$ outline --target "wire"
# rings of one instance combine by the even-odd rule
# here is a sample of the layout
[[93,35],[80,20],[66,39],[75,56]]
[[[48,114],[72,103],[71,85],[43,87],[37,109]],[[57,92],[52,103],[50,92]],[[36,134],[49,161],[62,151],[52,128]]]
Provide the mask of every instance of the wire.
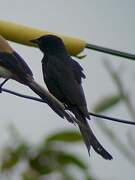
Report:
[[96,113],[90,113],[92,112],[88,113],[92,116],[99,117],[97,118],[102,118],[107,120],[111,120],[111,121],[123,123],[131,125],[135,125],[135,122],[131,121],[129,121],[125,120],[112,117],[104,115],[100,115]]
[[104,47],[99,46],[97,45],[86,43],[86,48],[95,50],[101,52],[113,55],[121,57],[126,58],[133,60],[135,60],[135,54],[126,53],[126,52],[119,51],[112,49]]
[[1,91],[14,95],[15,95],[19,97],[32,100],[45,103],[45,101],[39,98],[31,96],[25,95],[20,93],[14,92],[16,91],[9,90],[5,88],[1,88]]
[[[118,122],[131,125],[135,125],[135,122],[131,121],[129,121],[125,120],[112,117],[98,114],[96,113],[89,112],[90,115],[93,116],[108,120],[116,122]],[[16,92],[3,88],[1,88],[2,91],[10,94],[15,95],[19,97],[22,97],[23,98],[32,100],[40,102],[45,103],[42,99],[35,97],[22,94]]]

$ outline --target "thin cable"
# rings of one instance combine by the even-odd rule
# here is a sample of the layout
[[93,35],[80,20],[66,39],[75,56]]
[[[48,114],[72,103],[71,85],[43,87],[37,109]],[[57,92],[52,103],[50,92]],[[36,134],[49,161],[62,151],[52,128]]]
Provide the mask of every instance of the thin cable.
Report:
[[93,116],[104,119],[109,120],[116,122],[125,123],[126,124],[135,125],[135,122],[125,120],[112,117],[104,115],[101,115],[94,113],[89,112],[90,115]]
[[26,95],[12,91],[13,90],[9,90],[5,88],[1,88],[2,91],[5,92],[6,92],[10,94],[15,95],[19,97],[32,100],[45,103],[46,102],[42,100],[42,99],[31,96]]
[[103,47],[96,45],[87,43],[86,46],[86,48],[95,50],[101,52],[113,55],[121,57],[126,58],[133,60],[135,60],[135,54],[133,54],[129,53],[116,50],[104,47]]
[[[89,112],[90,115],[93,116],[103,119],[105,119],[109,121],[110,120],[111,121],[118,122],[131,125],[135,125],[135,122],[125,120],[112,117],[103,115],[101,115],[94,113]],[[4,92],[14,95],[18,96],[19,97],[32,100],[40,102],[45,103],[42,99],[35,97],[22,94],[15,92],[4,88],[0,89]]]

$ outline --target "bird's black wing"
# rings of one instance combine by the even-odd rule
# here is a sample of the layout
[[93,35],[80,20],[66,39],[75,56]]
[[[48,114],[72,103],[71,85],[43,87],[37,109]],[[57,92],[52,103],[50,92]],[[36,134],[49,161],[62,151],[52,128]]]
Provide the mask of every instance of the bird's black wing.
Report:
[[[61,58],[61,59],[56,56],[49,55],[48,57],[43,58],[42,63],[44,78],[47,86],[50,92],[61,101],[68,105],[69,106],[76,106],[84,115],[88,116],[87,108],[86,106],[86,102],[83,90],[81,84],[79,83],[78,82],[76,78],[81,79],[81,75],[77,73],[75,78],[75,71],[76,70],[75,67],[73,71],[73,67],[77,66],[74,63],[74,65],[69,62],[71,60],[69,59],[66,60]],[[80,72],[78,71],[76,71],[76,72]]]
[[27,76],[33,76],[31,69],[30,69],[26,63],[16,52],[10,53],[4,52],[0,52],[0,65],[1,65],[6,68],[11,72],[16,75],[23,81],[24,81]]
[[81,79],[84,78],[85,80],[86,77],[84,73],[83,74],[83,69],[78,62],[77,63],[74,59],[70,58],[70,60],[69,60],[73,71],[74,73],[74,75],[78,83],[81,84]]
[[43,57],[42,62],[42,69],[44,81],[45,82],[48,89],[58,100],[65,104],[65,99],[63,94],[61,90],[61,88],[58,81],[58,74],[55,62],[52,61],[52,63],[49,57],[49,61],[47,57]]

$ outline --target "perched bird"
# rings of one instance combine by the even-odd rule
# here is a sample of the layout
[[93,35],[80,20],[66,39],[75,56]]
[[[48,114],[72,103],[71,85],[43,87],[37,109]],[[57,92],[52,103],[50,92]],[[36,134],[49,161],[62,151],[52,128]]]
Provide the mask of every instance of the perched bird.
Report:
[[42,67],[44,80],[50,92],[65,105],[66,108],[72,112],[75,116],[77,120],[76,122],[78,125],[84,141],[88,150],[88,153],[90,153],[90,147],[92,146],[94,150],[104,158],[107,159],[111,160],[112,156],[107,152],[99,142],[93,133],[86,119],[90,119],[84,94],[84,92],[81,83],[82,78],[86,78],[83,72],[83,68],[77,62],[71,58],[65,47],[64,43],[60,37],[53,35],[46,35],[30,41],[36,44],[37,44],[40,49],[43,53],[44,55],[42,61]]
[[63,118],[65,117],[71,119],[65,111],[65,108],[62,103],[61,103],[52,95],[36,82],[35,81],[31,70],[26,63],[19,54],[16,53],[18,52],[15,52],[6,40],[0,35],[0,77],[5,78],[4,82],[0,85],[0,90],[5,83],[8,79],[12,79],[18,81],[18,82],[28,86],[31,89],[45,101],[57,114]]

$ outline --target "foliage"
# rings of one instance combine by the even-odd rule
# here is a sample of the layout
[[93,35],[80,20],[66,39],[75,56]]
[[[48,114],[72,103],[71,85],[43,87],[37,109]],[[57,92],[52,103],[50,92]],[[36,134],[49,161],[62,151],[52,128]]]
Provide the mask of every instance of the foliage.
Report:
[[111,108],[118,103],[119,103],[122,98],[120,94],[112,94],[114,95],[109,95],[105,97],[100,101],[98,103],[95,107],[95,109],[94,107],[95,112],[102,112],[110,108]]
[[[118,90],[116,91],[118,92],[112,95],[108,95],[101,100],[95,105],[94,110],[94,111],[98,113],[102,113],[112,108],[112,107],[116,107],[116,105],[120,102],[124,103],[126,106],[133,120],[135,120],[135,111],[132,103],[131,102],[129,92],[125,92],[124,84],[123,83],[121,79],[121,74],[119,70],[118,71],[114,71],[110,63],[107,60],[103,62],[107,70],[116,86]],[[127,136],[127,139],[129,143],[129,146],[126,146],[118,137],[116,133],[114,133],[112,129],[104,123],[100,121],[98,121],[97,125],[102,131],[110,140],[116,147],[125,157],[131,163],[135,166],[135,158],[134,153],[131,152],[132,149],[134,152],[133,145],[134,143],[135,145],[135,140],[133,137],[131,132],[130,131],[130,136]]]
[[[1,163],[1,172],[5,177],[7,171],[10,175],[11,174],[15,171],[17,171],[19,165],[23,164],[25,161],[25,168],[21,171],[20,175],[22,180],[32,180],[49,179],[50,176],[53,176],[53,179],[70,180],[76,180],[77,178],[76,176],[75,178],[73,173],[70,173],[70,169],[73,168],[71,169],[77,168],[80,174],[80,171],[86,180],[88,179],[90,180],[94,179],[89,175],[86,163],[81,160],[81,158],[74,154],[67,151],[66,149],[69,149],[71,143],[76,143],[81,142],[81,138],[79,134],[70,130],[71,131],[65,131],[57,132],[48,136],[43,142],[39,144],[34,146],[29,144],[21,138],[14,139],[14,141],[10,141],[10,145],[6,146],[3,150],[2,152]],[[20,135],[16,133],[13,132],[16,137],[20,137]]]

